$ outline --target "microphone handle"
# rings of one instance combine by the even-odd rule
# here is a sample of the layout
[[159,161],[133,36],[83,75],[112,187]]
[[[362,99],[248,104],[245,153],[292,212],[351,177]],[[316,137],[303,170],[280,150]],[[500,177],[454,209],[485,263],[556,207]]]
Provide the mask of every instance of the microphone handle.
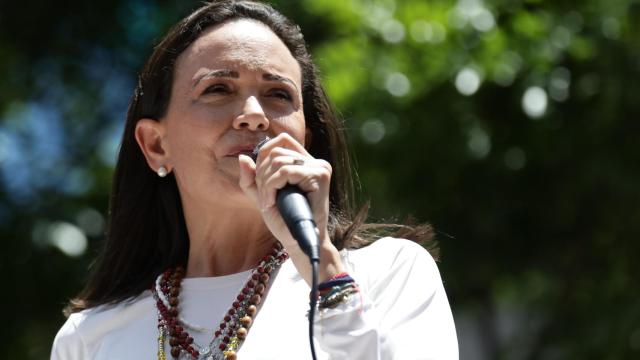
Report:
[[319,233],[307,198],[303,191],[295,185],[288,184],[276,193],[276,203],[281,215],[293,237],[298,241],[299,245],[305,254],[309,257],[311,261],[319,261]]

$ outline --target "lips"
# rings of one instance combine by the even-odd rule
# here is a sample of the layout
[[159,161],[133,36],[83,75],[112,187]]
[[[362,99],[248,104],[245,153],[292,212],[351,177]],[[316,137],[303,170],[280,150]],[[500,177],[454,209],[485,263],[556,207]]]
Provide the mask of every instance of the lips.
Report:
[[228,152],[226,156],[231,157],[236,157],[241,154],[251,156],[252,153],[254,148],[255,148],[255,144],[242,144],[244,145],[240,145],[232,147]]

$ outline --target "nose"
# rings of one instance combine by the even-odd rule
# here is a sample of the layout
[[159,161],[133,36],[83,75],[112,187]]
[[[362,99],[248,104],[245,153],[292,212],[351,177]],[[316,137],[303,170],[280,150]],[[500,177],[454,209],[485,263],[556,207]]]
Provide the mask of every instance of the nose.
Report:
[[253,131],[266,131],[269,127],[269,122],[259,101],[255,96],[249,96],[244,103],[240,114],[233,120],[233,127],[238,130],[243,129],[247,129]]

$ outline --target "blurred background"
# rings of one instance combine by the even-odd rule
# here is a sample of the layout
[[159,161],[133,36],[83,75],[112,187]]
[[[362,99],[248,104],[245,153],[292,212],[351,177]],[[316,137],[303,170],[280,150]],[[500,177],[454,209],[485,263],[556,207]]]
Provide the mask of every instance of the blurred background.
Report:
[[[372,201],[372,220],[402,219],[409,215],[435,225],[442,253],[439,265],[456,320],[462,359],[640,359],[640,150],[640,0],[547,1],[543,0],[396,0],[282,0],[272,4],[300,24],[321,69],[327,91],[344,119],[357,162],[362,201]],[[6,314],[0,332],[0,359],[47,359],[53,337],[65,319],[60,311],[66,301],[80,290],[103,236],[111,177],[128,102],[143,62],[166,29],[200,3],[181,0],[46,1],[12,2],[1,0],[0,13],[0,269],[6,282],[0,300]]]

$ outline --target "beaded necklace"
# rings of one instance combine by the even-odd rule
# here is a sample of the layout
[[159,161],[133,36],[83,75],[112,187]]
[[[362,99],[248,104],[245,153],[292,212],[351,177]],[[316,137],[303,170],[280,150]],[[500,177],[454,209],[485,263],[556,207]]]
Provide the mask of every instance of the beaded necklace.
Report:
[[159,360],[166,360],[166,355],[164,349],[165,341],[168,335],[173,359],[198,360],[237,360],[236,353],[246,337],[264,293],[268,286],[271,273],[281,265],[289,256],[278,241],[274,246],[270,254],[265,256],[251,274],[249,278],[214,332],[211,342],[206,346],[201,346],[195,343],[193,337],[187,332],[187,328],[198,331],[202,331],[206,329],[190,323],[179,315],[179,296],[181,283],[186,271],[181,267],[168,269],[158,276],[152,289],[156,304],[158,316],[158,348],[157,355]]

